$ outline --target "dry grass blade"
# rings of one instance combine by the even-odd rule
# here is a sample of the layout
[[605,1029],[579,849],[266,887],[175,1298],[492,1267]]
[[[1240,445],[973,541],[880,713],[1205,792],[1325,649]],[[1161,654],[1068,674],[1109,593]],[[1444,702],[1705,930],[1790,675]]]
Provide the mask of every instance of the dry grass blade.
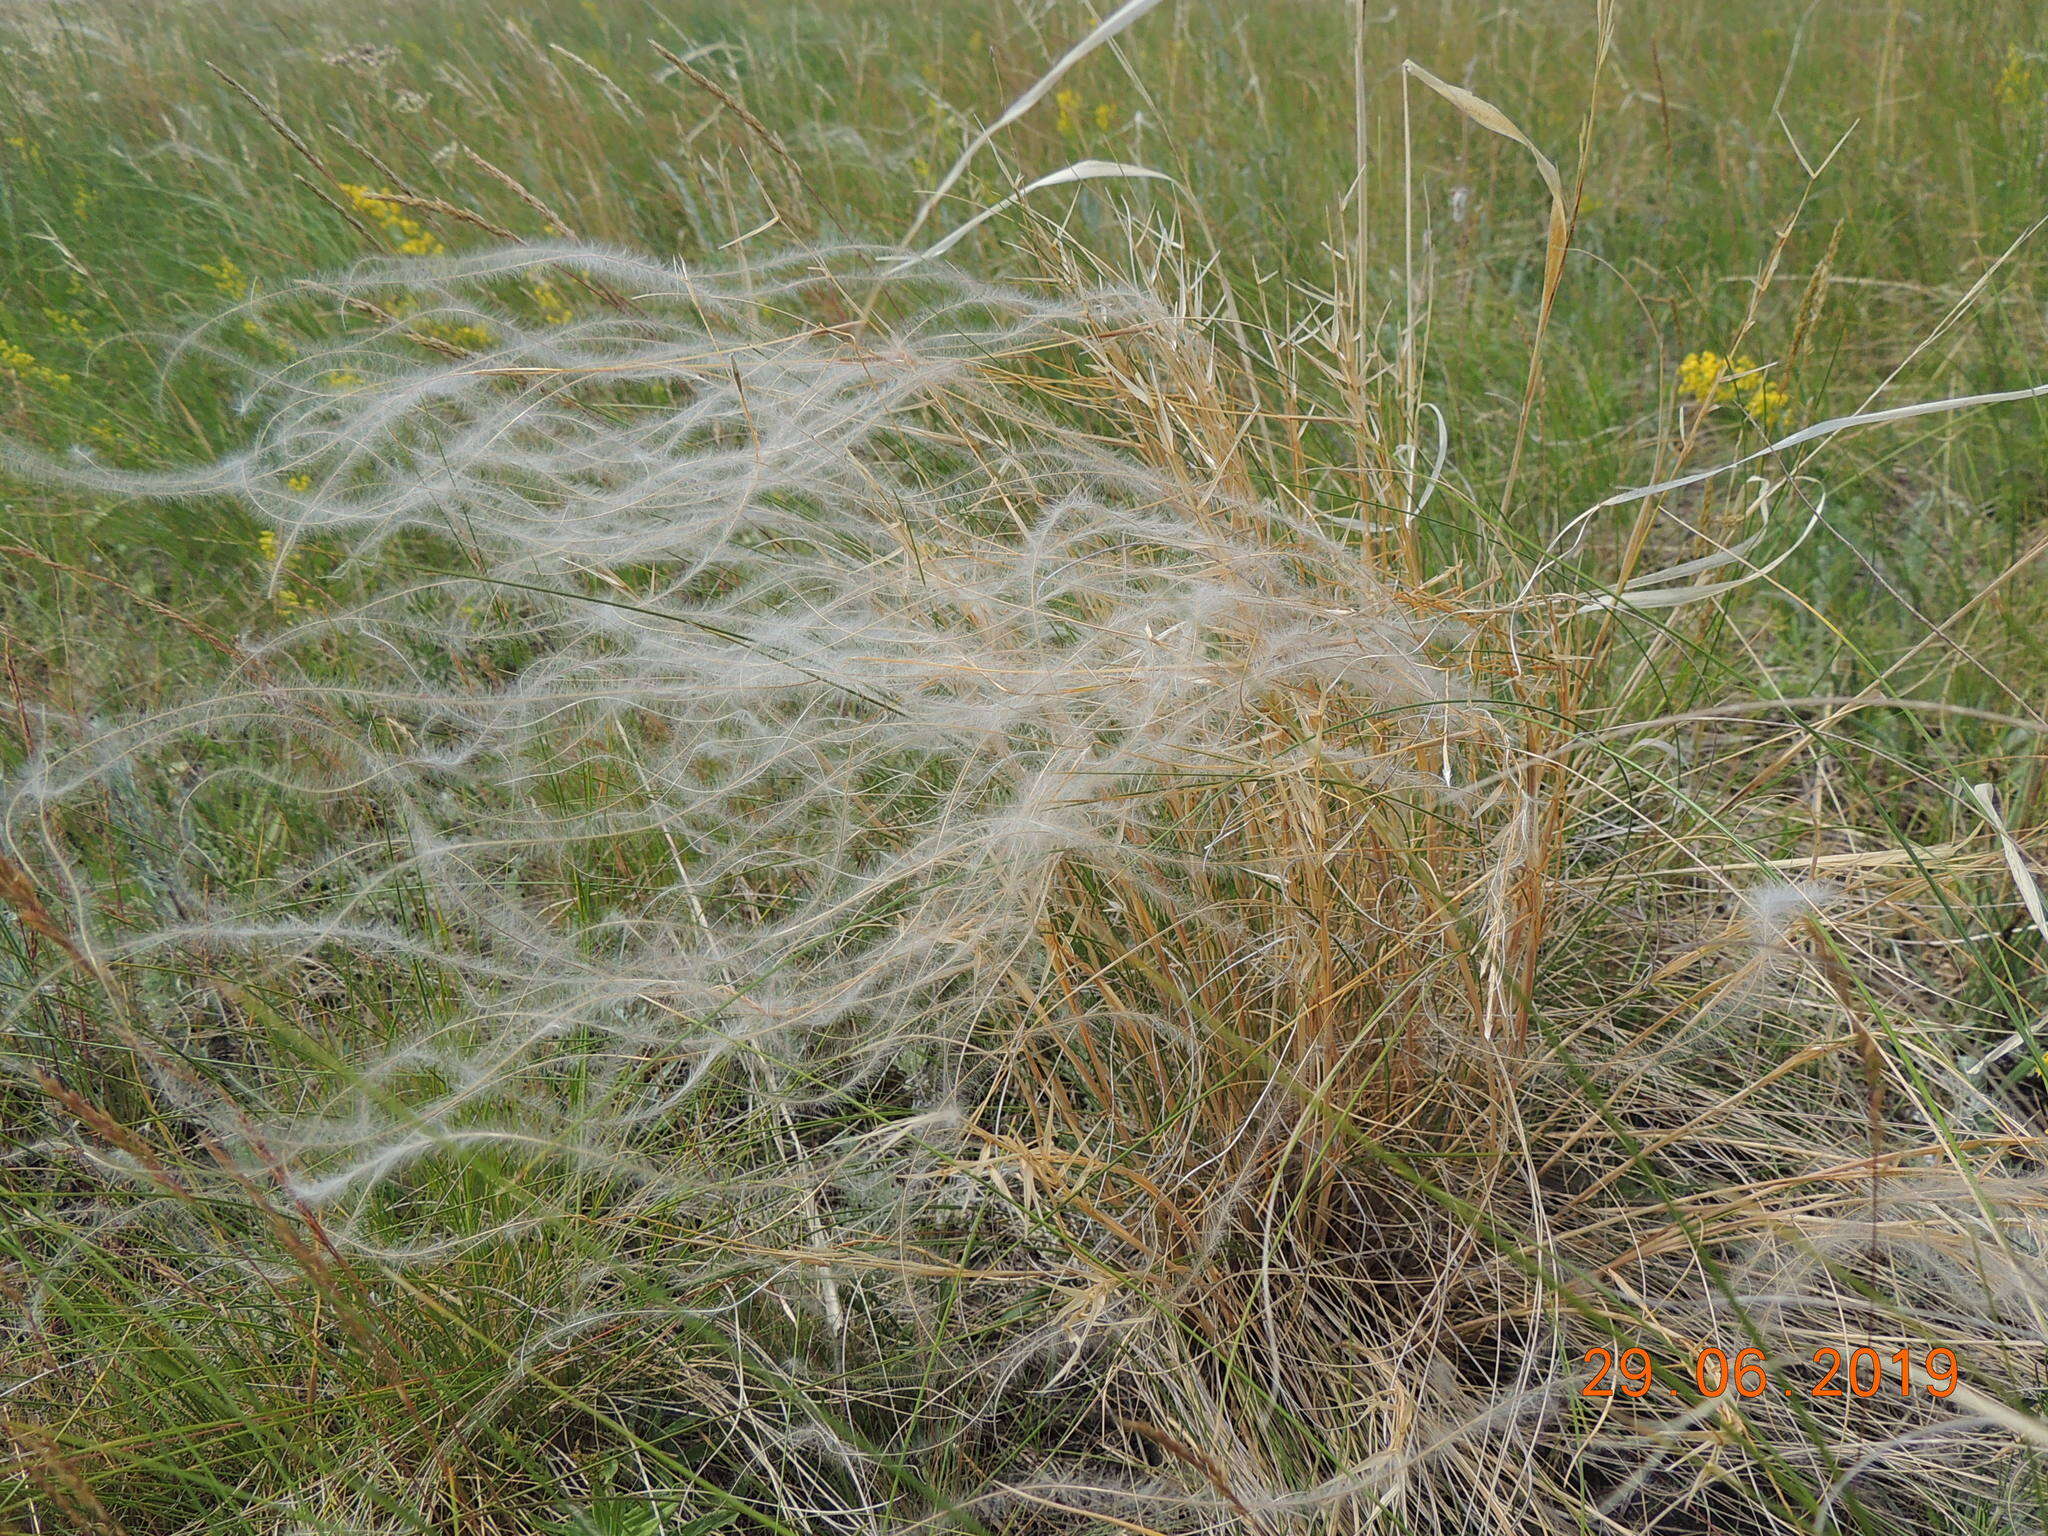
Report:
[[954,186],[975,156],[1004,128],[1018,120],[1048,95],[1069,70],[1097,48],[1105,44],[1159,4],[1161,0],[1126,0],[1065,52],[1060,58],[966,146],[935,188],[926,195],[903,238],[906,244],[915,237],[940,199]]
[[1900,422],[1992,405],[2020,403],[2048,397],[2048,382],[2015,389],[1983,392],[1837,416],[1804,427],[1734,459],[1676,477],[1622,490],[1597,502],[1569,526],[1567,531],[1577,527],[1580,520],[1611,508],[1628,505],[1695,486],[1809,443],[1824,440],[1856,428]]
[[68,956],[82,965],[87,963],[68,931],[56,921],[42,900],[34,882],[24,869],[4,854],[0,854],[0,902],[12,909],[24,927],[55,944]]
[[1981,783],[1969,786],[1968,792],[1991,826],[1999,841],[2002,854],[2016,890],[2032,924],[2044,942],[2048,942],[2048,913],[2038,884],[2026,861],[2024,852],[1999,809],[1992,784]]
[[333,180],[332,174],[323,159],[285,121],[277,112],[247,87],[209,60],[206,66],[216,77],[244,99],[274,131],[329,182]]
[[430,212],[470,225],[497,239],[520,243],[520,237],[513,231],[490,220],[473,210],[437,197],[390,190],[365,195],[368,201]]
[[1403,62],[1404,75],[1420,81],[1477,125],[1523,147],[1532,158],[1547,189],[1549,209],[1544,268],[1535,337],[1532,343],[1528,374],[1514,440],[1500,498],[1503,517],[1511,509],[1523,451],[1541,377],[1542,348],[1571,241],[1572,217],[1560,175],[1553,161],[1503,112],[1471,91],[1445,81],[1411,59]]
[[[1621,608],[1647,611],[1672,608],[1721,597],[1765,579],[1791,559],[1820,526],[1828,498],[1823,494],[1817,496],[1807,522],[1789,544],[1762,566],[1754,566],[1743,576],[1718,581],[1659,587],[1653,584],[1695,576],[1730,564],[1747,563],[1746,556],[1764,536],[1763,531],[1725,550],[1632,578],[1620,591],[1588,598],[1576,611],[1580,615]],[[1760,507],[1768,503],[1769,487],[1757,498]]]
[[463,145],[463,151],[469,162],[504,187],[545,221],[550,232],[565,238],[576,239],[576,233],[563,216],[512,175],[485,158],[468,145]]
[[1407,59],[1402,70],[1447,101],[1478,126],[1520,145],[1530,154],[1549,193],[1549,219],[1546,246],[1543,289],[1544,303],[1547,309],[1559,284],[1570,239],[1571,219],[1561,178],[1554,162],[1505,114],[1475,93],[1441,79],[1419,63]]
[[658,42],[650,41],[649,45],[677,72],[725,106],[773,153],[779,158],[801,189],[815,201],[816,195],[804,173],[800,162],[782,138],[741,100],[717,80]]
[[1090,160],[1075,163],[1033,180],[1015,192],[975,214],[924,250],[896,259],[891,265],[891,270],[900,272],[910,267],[945,255],[976,229],[1006,210],[1017,205],[1034,192],[1059,186],[1097,180],[1156,180],[1178,185],[1170,175],[1144,166],[1114,162]]

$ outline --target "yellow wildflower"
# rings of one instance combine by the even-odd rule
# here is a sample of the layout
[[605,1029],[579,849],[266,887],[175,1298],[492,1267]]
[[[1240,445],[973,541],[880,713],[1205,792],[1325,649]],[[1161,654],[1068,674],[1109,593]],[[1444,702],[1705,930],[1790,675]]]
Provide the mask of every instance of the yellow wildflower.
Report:
[[323,382],[332,389],[345,391],[354,389],[363,385],[365,381],[361,374],[351,370],[335,370],[324,375]]
[[539,279],[530,284],[530,291],[545,323],[551,325],[565,325],[574,318],[574,313],[553,283],[545,279]]
[[375,192],[359,184],[341,183],[339,189],[354,208],[392,240],[399,254],[430,256],[446,254],[446,247],[436,235],[406,214],[393,193]]
[[305,493],[311,491],[313,484],[313,479],[309,474],[299,473],[288,476],[286,480],[287,488],[298,493]]
[[319,606],[301,591],[302,578],[295,567],[299,552],[295,549],[280,560],[276,532],[269,528],[261,528],[256,533],[256,547],[263,560],[277,568],[272,599],[275,610],[282,616],[310,611]]
[[240,323],[240,331],[249,338],[275,350],[285,356],[295,355],[297,349],[289,339],[253,318],[245,317]]
[[1728,358],[1708,350],[1687,354],[1678,368],[1678,385],[1680,394],[1709,406],[1735,404],[1763,426],[1772,425],[1790,404],[1789,391],[1767,379],[1759,365],[1747,356]]
[[1732,398],[1732,388],[1726,383],[1726,374],[1731,366],[1728,360],[1711,351],[1688,353],[1681,362],[1678,372],[1678,386],[1681,394],[1694,400],[1716,403]]
[[468,351],[478,351],[494,345],[497,338],[492,331],[481,325],[438,320],[415,321],[411,329],[418,335],[431,337]]
[[1056,119],[1056,130],[1062,137],[1075,137],[1079,131],[1078,114],[1081,104],[1079,93],[1071,89],[1062,89],[1055,93]]
[[38,383],[55,388],[67,387],[71,381],[68,375],[41,364],[32,354],[5,338],[0,338],[0,372],[22,385]]
[[1742,402],[1743,407],[1761,426],[1770,427],[1776,423],[1790,402],[1789,392],[1783,388],[1760,378],[1746,393]]
[[1085,124],[1092,123],[1097,130],[1108,130],[1114,126],[1118,110],[1112,102],[1101,102],[1089,109],[1079,93],[1072,89],[1062,89],[1053,95],[1056,111],[1055,128],[1062,137],[1077,138],[1081,135]]
[[52,307],[44,307],[41,312],[46,320],[55,328],[81,338],[89,335],[88,328],[77,315],[69,311]]
[[2038,76],[2032,64],[2015,44],[2009,46],[2003,70],[1993,89],[1993,96],[1999,105],[2009,110],[2016,110],[2036,103],[2041,95]]
[[237,264],[231,258],[223,256],[218,262],[200,263],[199,270],[210,278],[215,289],[224,296],[233,299],[241,299],[249,296],[253,289],[253,284],[246,278]]

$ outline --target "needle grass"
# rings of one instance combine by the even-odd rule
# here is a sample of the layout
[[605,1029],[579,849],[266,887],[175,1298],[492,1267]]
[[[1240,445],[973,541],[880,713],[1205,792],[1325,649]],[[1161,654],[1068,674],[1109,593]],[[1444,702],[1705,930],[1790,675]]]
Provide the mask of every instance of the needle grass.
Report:
[[[0,782],[0,896],[18,917],[0,1055],[7,1120],[0,1409],[13,1459],[0,1519],[24,1529],[156,1533],[1283,1533],[2003,1531],[2037,1517],[2048,1227],[2034,975],[2005,941],[2040,921],[2023,790],[2041,719],[2021,686],[1995,710],[1911,690],[1780,688],[1758,614],[1816,609],[1838,438],[2040,394],[2002,388],[1836,415],[1756,451],[1712,452],[1699,414],[1639,486],[1530,530],[1493,525],[1460,460],[1466,423],[1430,398],[1428,255],[1412,239],[1389,321],[1364,248],[1278,297],[1137,192],[1101,230],[998,190],[923,257],[846,243],[672,264],[570,239],[395,260],[252,296],[186,340],[181,364],[237,379],[238,448],[183,469],[9,452],[9,473],[109,503],[234,503],[266,534],[265,620],[142,707],[84,708],[17,692],[24,745]],[[1810,1397],[1816,1349],[1958,1353],[1964,1390]],[[1418,66],[1411,74],[1546,167],[1552,215],[1534,244],[1544,318],[1558,294],[1576,195],[1512,118]],[[814,181],[742,96],[670,53],[774,158],[779,199]],[[1692,1366],[1703,1348],[1763,1353],[1770,1392],[1704,1392]],[[1589,1350],[1650,1352],[1654,1391],[1588,1398]],[[315,300],[339,318],[289,358],[251,342]],[[1151,5],[1112,9],[995,127]],[[1017,185],[1044,190],[1162,173],[1090,158]],[[632,79],[592,50],[564,50],[614,114]],[[1937,768],[1940,732],[1972,733],[1968,778]],[[1019,275],[997,282],[969,265],[997,231]]]

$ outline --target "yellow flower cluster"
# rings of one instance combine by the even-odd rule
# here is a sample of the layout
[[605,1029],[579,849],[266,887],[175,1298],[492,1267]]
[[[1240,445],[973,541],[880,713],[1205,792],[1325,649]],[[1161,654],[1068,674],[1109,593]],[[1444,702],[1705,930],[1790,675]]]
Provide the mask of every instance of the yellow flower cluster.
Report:
[[2033,65],[2015,44],[2009,46],[2003,70],[1993,89],[1994,98],[1999,105],[2009,110],[2015,110],[2034,105],[2041,101],[2042,93],[2039,77]]
[[[283,616],[315,610],[318,605],[298,589],[299,574],[295,568],[297,551],[288,554],[280,563],[276,533],[272,529],[262,528],[256,535],[257,550],[265,562],[278,567],[278,578],[273,600],[277,612]],[[297,489],[296,482],[303,477],[294,477],[290,483]]]
[[23,385],[38,383],[55,388],[67,387],[71,381],[68,375],[43,365],[29,352],[5,338],[0,338],[0,373]]
[[390,193],[374,192],[362,185],[341,182],[339,189],[355,209],[393,240],[399,253],[408,255],[433,256],[446,254],[446,247],[436,235],[406,214]]
[[209,278],[217,291],[227,298],[239,300],[250,296],[253,291],[253,285],[231,258],[223,256],[218,262],[200,263],[199,270]]
[[1113,127],[1116,119],[1116,108],[1109,102],[1098,103],[1091,111],[1086,110],[1079,93],[1071,89],[1062,89],[1055,93],[1056,129],[1062,137],[1079,138],[1084,120],[1091,119],[1096,129],[1105,131]]
[[544,323],[551,325],[568,324],[574,317],[574,312],[553,283],[545,279],[539,279],[530,284],[530,290]]
[[83,435],[86,440],[112,457],[114,462],[145,461],[163,451],[162,446],[149,432],[132,424],[120,423],[110,416],[101,415],[83,426]]
[[1681,395],[1710,405],[1735,404],[1762,425],[1769,426],[1781,416],[1790,402],[1789,392],[1765,378],[1756,362],[1747,356],[1728,358],[1708,350],[1687,354],[1678,369],[1678,385]]
[[482,325],[435,320],[420,320],[412,323],[411,330],[420,335],[431,337],[471,352],[482,350],[495,344],[497,338],[492,331]]
[[498,339],[495,333],[485,325],[431,317],[418,317],[418,301],[404,296],[390,306],[392,313],[409,322],[407,330],[415,338],[432,338],[467,351],[477,351],[494,345]]

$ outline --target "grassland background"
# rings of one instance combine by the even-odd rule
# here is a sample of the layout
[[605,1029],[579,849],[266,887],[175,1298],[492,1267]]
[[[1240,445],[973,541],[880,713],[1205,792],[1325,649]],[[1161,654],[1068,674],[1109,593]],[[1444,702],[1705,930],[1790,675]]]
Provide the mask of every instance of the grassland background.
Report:
[[[4,107],[5,340],[39,363],[4,377],[12,430],[52,447],[77,444],[127,464],[216,453],[237,441],[233,391],[202,370],[164,380],[166,341],[231,298],[390,248],[215,69],[254,91],[343,180],[377,189],[394,174],[534,239],[556,231],[464,149],[513,175],[584,238],[665,256],[722,262],[795,234],[891,242],[970,131],[1033,77],[1086,17],[1077,7],[959,5],[418,5],[398,7],[31,6],[10,16]],[[1369,28],[1377,79],[1371,190],[1385,293],[1397,293],[1404,189],[1400,59],[1413,58],[1493,99],[1565,165],[1582,192],[1513,539],[1538,544],[1563,519],[1645,470],[1684,354],[1723,349],[1753,310],[1747,350],[1777,364],[1800,420],[1859,405],[2041,213],[2048,176],[2042,16],[2024,3],[1907,8],[1870,4],[1621,7],[1612,70],[1593,101],[1593,8],[1566,4],[1396,7]],[[1289,1],[1243,13],[1216,4],[1169,7],[1094,60],[1000,142],[961,190],[963,210],[1082,156],[1134,161],[1174,172],[1191,192],[1234,285],[1341,285],[1352,161],[1349,16],[1342,7]],[[1933,423],[1842,450],[1824,539],[1789,580],[1822,613],[1857,613],[1853,635],[1782,606],[1755,621],[1784,629],[1785,692],[1850,691],[2023,548],[2042,494],[2041,404]],[[1466,486],[1497,486],[1514,437],[1542,272],[1543,195],[1524,152],[1426,99],[1408,107],[1414,198],[1427,231],[1429,394],[1453,425],[1453,466]],[[154,597],[243,622],[255,544],[234,518],[53,507],[18,498],[10,518],[53,557],[104,556]],[[2012,256],[1985,297],[1895,382],[1882,403],[2034,383],[2047,327],[2030,243]],[[669,71],[651,43],[693,51],[796,150],[811,192],[792,199],[775,163],[719,103]],[[145,620],[130,602],[23,571],[49,609],[33,646]],[[2039,660],[2026,607],[2004,603],[1978,616],[1966,647],[1982,660]],[[1115,212],[1083,194],[1071,222],[1115,251]],[[1781,366],[1822,265],[1830,279],[1791,368]],[[95,641],[59,669],[79,682],[121,647]],[[1001,225],[969,248],[985,271],[1006,267]],[[490,239],[455,220],[427,217],[452,249]],[[1943,686],[1990,698],[1982,669],[1962,664]]]
[[[733,264],[795,238],[893,242],[957,149],[1095,14],[1081,5],[826,0],[749,4],[264,3],[66,4],[0,10],[0,425],[15,439],[135,467],[211,459],[245,438],[230,371],[196,356],[165,369],[166,346],[199,319],[264,287],[339,268],[403,240],[337,189],[339,182],[441,198],[531,240],[564,234],[692,263]],[[1413,274],[1428,311],[1426,395],[1450,423],[1451,485],[1426,533],[1431,568],[1457,574],[1497,543],[1528,553],[1601,495],[1650,476],[1670,441],[1680,359],[1704,348],[1754,355],[1789,392],[1786,426],[1856,408],[1904,362],[1878,403],[2015,388],[2048,379],[2048,300],[2035,224],[2048,210],[2048,11],[2025,0],[1626,3],[1594,98],[1595,8],[1570,0],[1488,5],[1446,0],[1375,11],[1371,23],[1373,284],[1395,314]],[[1933,418],[1832,446],[1824,527],[1760,594],[1688,631],[1688,663],[1641,680],[1643,713],[1673,713],[1741,694],[1849,694],[1911,657],[1886,691],[2009,715],[2039,710],[2046,626],[2038,574],[2026,567],[1928,644],[1929,632],[2034,546],[2048,489],[2048,401]],[[1280,313],[1294,291],[1342,288],[1350,242],[1352,16],[1343,5],[1281,0],[1247,8],[1193,0],[1161,7],[998,142],[960,186],[957,213],[992,202],[1023,178],[1090,156],[1166,169],[1187,195],[1123,187],[1039,199],[1111,271],[1131,264],[1120,203],[1172,208],[1249,312]],[[288,623],[256,525],[229,503],[148,505],[0,484],[2,753],[30,751],[34,707],[85,715],[145,709],[212,664],[224,638]],[[1904,713],[1859,720],[1875,765],[1860,780],[1799,789],[1917,845],[1981,833],[1934,785],[1999,767],[2007,818],[2024,829],[2048,819],[2034,738]],[[1542,280],[1545,203],[1526,152],[1400,85],[1404,57],[1486,96],[1561,163],[1579,212],[1514,505],[1503,519],[1492,501],[1512,454]],[[2004,887],[1979,893],[1993,933],[1953,1004],[1987,1039],[2038,1014],[2040,953]],[[111,1530],[244,1529],[181,1459],[96,1440],[133,1480],[97,1506]],[[165,1357],[153,1434],[210,1444],[210,1424],[263,1412],[264,1392]],[[799,180],[724,103],[667,67],[653,43],[685,55],[789,145]],[[1037,271],[1014,218],[988,226],[960,254],[987,273]],[[471,1316],[444,1341],[452,1379],[488,1380],[491,1326]],[[125,847],[110,821],[104,881],[147,900],[149,850]],[[222,859],[259,871],[282,826],[217,827]],[[411,210],[436,245],[459,252],[493,238],[458,217]],[[332,323],[309,301],[286,330],[246,338],[283,356]],[[1769,857],[1807,851],[1814,823],[1791,818],[1755,831]],[[0,1523],[56,1531],[48,1491],[0,1506]],[[1731,412],[1709,426],[1715,455],[1763,440]],[[238,1466],[272,1453],[261,1434],[232,1448]],[[8,930],[21,977],[33,975],[32,944]],[[293,590],[319,601],[318,556]],[[156,1499],[162,1525],[130,1522]]]

